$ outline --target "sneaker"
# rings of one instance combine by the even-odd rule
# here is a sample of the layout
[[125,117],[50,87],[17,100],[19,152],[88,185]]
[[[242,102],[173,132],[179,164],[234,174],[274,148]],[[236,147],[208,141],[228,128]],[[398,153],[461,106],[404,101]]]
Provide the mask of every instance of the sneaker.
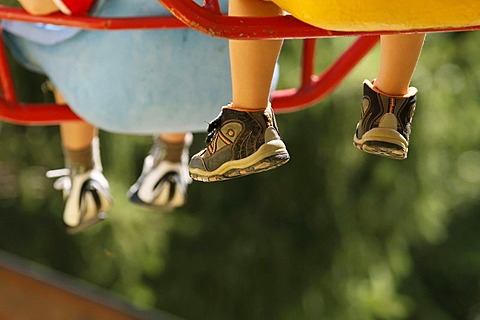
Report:
[[406,95],[398,97],[391,97],[377,91],[369,80],[364,80],[364,94],[361,112],[361,118],[357,126],[353,141],[355,147],[370,154],[380,155],[388,158],[401,160],[407,157],[412,118],[415,110],[417,89],[411,86]]
[[85,171],[80,169],[60,169],[58,170],[52,170],[47,172],[47,177],[52,178],[58,178],[54,184],[54,188],[63,192],[63,196],[65,200],[65,207],[63,215],[63,220],[67,228],[68,233],[73,234],[81,231],[105,219],[106,215],[106,211],[110,209],[113,201],[110,192],[108,182],[99,169],[94,169]]
[[147,157],[145,158],[141,175],[136,182],[130,189],[127,194],[128,199],[133,203],[148,206],[160,208],[168,210],[183,206],[185,204],[187,196],[187,187],[192,181],[188,173],[188,151],[193,139],[192,134],[188,133],[185,137],[184,142],[175,144],[164,142],[157,138]]
[[252,112],[232,110],[231,105],[222,108],[220,115],[210,123],[208,129],[208,135],[206,141],[208,147],[192,157],[189,166],[190,175],[195,180],[206,182],[220,181],[269,170],[285,164],[290,158],[285,145],[279,135],[273,111],[269,105],[264,111]]

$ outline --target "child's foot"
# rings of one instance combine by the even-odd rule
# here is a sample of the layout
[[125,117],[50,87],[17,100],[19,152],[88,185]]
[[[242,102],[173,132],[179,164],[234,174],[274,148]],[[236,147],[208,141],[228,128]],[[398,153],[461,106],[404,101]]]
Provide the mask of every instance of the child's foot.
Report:
[[188,150],[192,141],[192,134],[188,133],[182,143],[167,143],[157,139],[148,156],[145,158],[142,173],[135,184],[129,190],[127,196],[131,202],[142,205],[151,206],[161,208],[168,210],[185,205],[187,195],[187,187],[191,180],[188,174],[188,169],[187,165],[188,159]]
[[401,160],[407,158],[411,122],[415,110],[417,89],[413,87],[409,88],[409,92],[405,96],[395,97],[391,97],[377,91],[369,80],[364,80],[364,94],[361,112],[361,118],[357,126],[353,141],[354,145],[359,149],[365,152],[390,158]]
[[108,182],[100,170],[93,169],[85,171],[78,168],[76,169],[66,169],[54,170],[47,172],[47,177],[59,177],[54,184],[54,188],[63,192],[65,203],[65,207],[63,217],[64,222],[67,227],[67,232],[73,234],[83,230],[105,219],[107,210],[109,210],[112,204],[112,196],[111,196]]
[[286,163],[290,158],[285,145],[279,135],[273,111],[270,106],[263,111],[250,112],[233,110],[229,107],[224,107],[218,117],[209,124],[206,142],[208,147],[192,157],[189,166],[189,172],[193,179],[205,182],[221,181],[273,169]]

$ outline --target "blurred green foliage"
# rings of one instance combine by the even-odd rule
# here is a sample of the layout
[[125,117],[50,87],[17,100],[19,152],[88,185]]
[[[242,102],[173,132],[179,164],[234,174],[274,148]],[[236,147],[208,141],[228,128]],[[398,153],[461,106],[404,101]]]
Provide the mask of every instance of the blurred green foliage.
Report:
[[[290,164],[276,170],[236,180],[213,184],[193,183],[189,189],[189,202],[183,209],[172,212],[157,212],[136,207],[125,200],[125,193],[141,171],[142,161],[152,141],[151,137],[130,136],[100,132],[104,170],[112,186],[115,202],[107,221],[76,236],[66,235],[62,223],[63,200],[45,177],[45,170],[64,166],[57,127],[26,127],[2,123],[0,145],[0,248],[123,295],[141,307],[161,309],[188,319],[333,319],[337,320],[404,319],[479,319],[480,269],[480,199],[480,117],[478,113],[480,87],[479,32],[429,35],[412,84],[419,88],[418,105],[413,125],[409,158],[404,161],[393,161],[361,153],[352,146],[352,136],[359,117],[363,79],[376,76],[379,56],[377,48],[357,66],[333,94],[309,109],[277,116],[281,132],[292,156]],[[295,85],[299,82],[300,41],[287,41],[282,52],[280,88]],[[21,99],[31,101],[50,99],[39,90],[44,77],[27,72],[11,61]],[[351,42],[350,38],[318,39],[318,73]],[[197,133],[192,152],[203,147],[204,133]]]

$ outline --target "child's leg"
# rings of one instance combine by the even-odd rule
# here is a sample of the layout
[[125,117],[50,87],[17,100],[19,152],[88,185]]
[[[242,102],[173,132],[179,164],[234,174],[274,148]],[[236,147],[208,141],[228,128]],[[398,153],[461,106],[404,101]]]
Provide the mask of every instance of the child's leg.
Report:
[[[269,95],[275,66],[282,43],[282,40],[230,40],[230,54],[233,92],[232,93],[233,102],[222,109],[220,115],[209,124],[207,140],[207,148],[193,156],[190,162],[189,171],[193,179],[207,182],[224,180],[247,175],[272,169],[284,164],[289,160],[289,155],[283,142],[280,138],[273,111],[269,104]],[[275,4],[261,0],[231,0],[229,6],[229,14],[233,16],[275,16],[282,15],[283,11]]]
[[60,124],[60,129],[64,155],[66,161],[69,166],[81,166],[86,170],[93,169],[95,165],[94,160],[93,140],[97,137],[97,129],[88,123],[79,121],[80,122],[67,122]]
[[425,34],[409,34],[407,35],[386,35],[381,37],[381,57],[379,73],[373,84],[366,80],[364,82],[364,95],[361,112],[361,117],[354,136],[354,145],[361,150],[373,154],[401,160],[407,158],[411,123],[416,104],[416,97],[417,89],[409,86],[415,68],[422,48]]
[[192,139],[192,133],[163,133],[154,137],[154,143],[149,153],[144,161],[142,172],[136,182],[129,190],[127,196],[132,203],[160,208],[166,210],[170,210],[181,206],[185,204],[187,196],[187,187],[191,180],[188,174],[188,154]]
[[[68,232],[73,233],[80,231],[103,220],[106,217],[104,212],[110,208],[112,203],[108,182],[103,175],[99,151],[98,139],[97,135],[98,131],[95,127],[86,122],[79,121],[62,123],[60,127],[63,149],[66,164],[69,169],[66,177],[60,177],[55,184],[57,189],[63,190],[65,201],[65,207],[63,215],[63,220],[67,227]],[[65,103],[65,100],[57,90],[54,90],[55,99],[57,103]],[[53,178],[55,175],[55,171],[50,173]]]
[[[275,66],[280,50],[282,44],[282,40],[229,40],[232,81],[232,86],[233,106],[246,109],[259,109],[266,108],[268,104],[271,84]],[[234,16],[274,16],[283,15],[283,10],[273,3],[260,0],[231,0],[229,6],[229,15]]]
[[[93,140],[97,137],[98,131],[94,126],[86,122],[80,121],[76,122],[65,122],[60,124],[60,132],[65,160],[69,166],[81,166],[87,170],[93,169],[95,164],[94,161]],[[54,98],[57,103],[65,104],[66,102],[64,98],[59,91],[54,89]]]
[[66,148],[76,150],[82,149],[91,145],[93,138],[97,136],[97,129],[89,123],[81,121],[76,122],[65,122],[60,125],[61,133],[62,143]]
[[394,96],[407,94],[409,85],[421,51],[424,42],[425,34],[413,34],[411,35],[385,35],[381,37],[381,47],[380,66],[378,75],[375,81],[374,86],[384,93]]

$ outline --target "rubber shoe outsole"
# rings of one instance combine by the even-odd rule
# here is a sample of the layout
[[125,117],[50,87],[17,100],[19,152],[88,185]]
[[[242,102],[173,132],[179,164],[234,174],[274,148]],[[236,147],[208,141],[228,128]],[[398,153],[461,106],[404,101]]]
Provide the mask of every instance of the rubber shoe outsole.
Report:
[[289,154],[281,140],[275,140],[262,145],[255,153],[243,159],[229,161],[225,163],[217,169],[211,172],[202,170],[197,168],[190,168],[189,173],[193,180],[205,182],[212,182],[228,180],[238,177],[267,171],[278,167],[288,162],[290,158]]

